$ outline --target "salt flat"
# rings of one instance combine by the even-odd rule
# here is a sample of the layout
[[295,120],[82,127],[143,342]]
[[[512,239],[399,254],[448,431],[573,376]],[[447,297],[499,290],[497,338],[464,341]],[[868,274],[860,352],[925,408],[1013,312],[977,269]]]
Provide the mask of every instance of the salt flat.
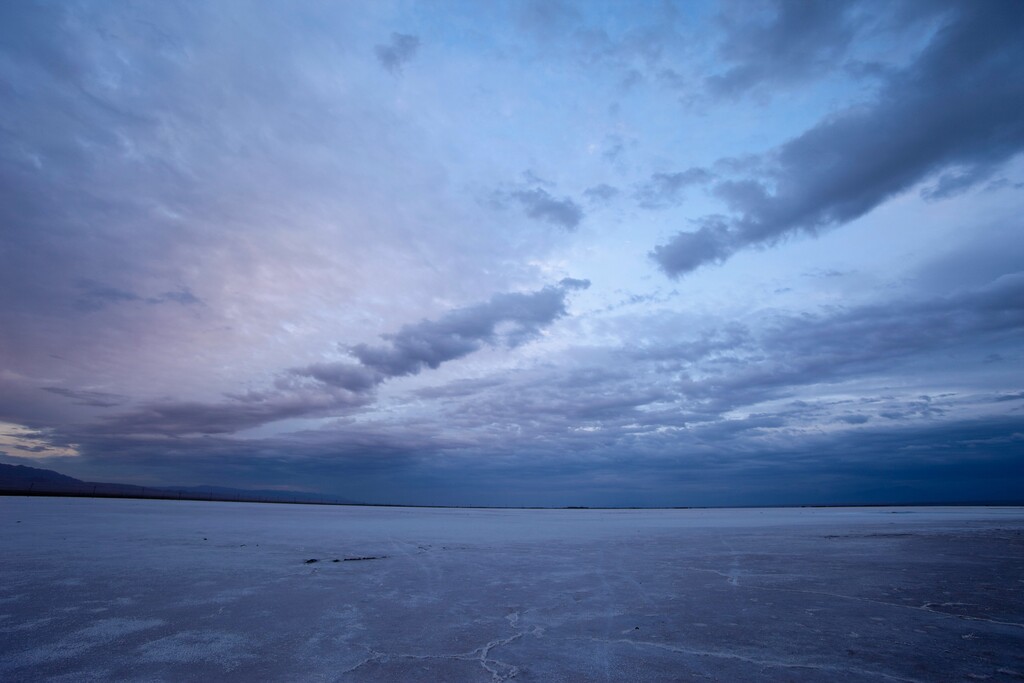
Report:
[[1024,508],[923,508],[684,510],[456,510],[12,497],[0,499],[0,681],[52,680],[625,681],[1007,681],[1024,679]]

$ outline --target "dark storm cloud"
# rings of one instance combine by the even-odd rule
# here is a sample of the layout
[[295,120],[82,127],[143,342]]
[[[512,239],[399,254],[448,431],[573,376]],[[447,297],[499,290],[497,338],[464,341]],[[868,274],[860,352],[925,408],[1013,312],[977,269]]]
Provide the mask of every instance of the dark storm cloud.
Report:
[[[858,428],[856,435],[825,435],[809,438],[799,446],[791,468],[809,473],[817,471],[827,476],[830,490],[822,492],[823,497],[861,502],[877,502],[909,499],[918,502],[1020,501],[1019,485],[1024,479],[1024,440],[1021,436],[1024,420],[1000,417],[952,420],[944,423],[924,422],[910,424],[896,428]],[[814,457],[814,450],[823,448],[838,455],[834,460],[824,461]]]
[[[466,449],[463,455],[444,455],[465,447],[416,427],[348,424],[330,432],[313,432],[277,439],[236,440],[214,436],[171,439],[141,436],[128,439],[96,435],[85,438],[82,457],[47,459],[47,466],[82,479],[131,481],[144,484],[185,485],[224,481],[250,488],[287,485],[371,503],[435,504],[440,492],[449,504],[525,505],[731,505],[835,503],[1020,501],[1020,486],[1024,478],[1024,420],[1003,418],[963,419],[942,423],[930,421],[892,427],[857,425],[855,431],[818,432],[782,442],[765,439],[758,424],[773,432],[772,419],[754,416],[731,428],[735,437],[703,445],[691,431],[666,432],[656,443],[595,441],[586,459],[552,442],[505,437],[514,443],[518,455],[510,458],[506,450]],[[39,467],[40,462],[8,455],[5,461]]]
[[663,271],[673,278],[707,263],[720,261],[747,245],[770,243],[799,230],[811,232],[852,221],[893,196],[940,173],[944,173],[926,193],[932,199],[967,190],[1024,148],[1024,55],[1024,4],[1013,2],[982,2],[957,4],[957,10],[913,64],[889,77],[874,102],[833,115],[761,159],[768,170],[757,176],[719,181],[713,189],[734,214],[711,229],[704,225],[695,232],[682,232],[650,254]]
[[649,180],[638,187],[634,195],[642,208],[653,209],[664,208],[678,204],[683,200],[683,191],[691,186],[707,184],[715,178],[714,174],[706,169],[694,167],[683,171],[667,173],[654,173]]
[[404,66],[412,60],[415,56],[420,44],[419,38],[414,35],[396,33],[391,34],[390,41],[386,44],[375,45],[374,50],[378,60],[383,67],[394,74],[401,73]]
[[[172,439],[157,435],[109,435],[101,432],[81,435],[81,457],[49,457],[43,465],[93,481],[115,481],[153,485],[198,485],[227,481],[236,486],[255,487],[266,485],[272,487],[293,486],[315,491],[340,485],[364,490],[352,500],[366,501],[366,478],[375,479],[378,486],[387,478],[401,477],[416,469],[409,447],[401,435],[389,439],[353,431],[345,442],[330,443],[293,436],[288,439],[261,438],[241,441],[217,435],[195,436],[182,435]],[[4,459],[12,463],[40,467],[40,461],[9,456]]]
[[356,391],[366,391],[388,378],[417,374],[425,368],[437,368],[442,363],[463,357],[487,345],[514,348],[538,336],[542,329],[567,313],[566,298],[569,291],[589,288],[590,281],[566,278],[556,286],[550,286],[533,293],[502,293],[481,304],[451,311],[437,320],[427,320],[404,326],[396,333],[384,335],[387,345],[358,344],[345,348],[360,363],[323,363],[291,371],[297,375],[311,377],[326,384]]

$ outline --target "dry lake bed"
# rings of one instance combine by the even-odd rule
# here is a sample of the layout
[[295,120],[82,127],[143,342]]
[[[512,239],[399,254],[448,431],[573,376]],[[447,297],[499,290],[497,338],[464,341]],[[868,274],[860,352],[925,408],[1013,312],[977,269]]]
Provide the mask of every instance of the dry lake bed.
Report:
[[0,681],[68,680],[403,681],[1024,681],[1024,508],[834,508],[712,510],[533,510],[425,509],[9,497],[0,499]]

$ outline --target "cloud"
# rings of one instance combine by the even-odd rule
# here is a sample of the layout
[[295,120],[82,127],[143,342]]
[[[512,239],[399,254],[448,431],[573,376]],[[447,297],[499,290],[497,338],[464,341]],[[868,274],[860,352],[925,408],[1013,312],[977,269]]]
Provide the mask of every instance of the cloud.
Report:
[[435,369],[445,362],[463,357],[487,345],[514,348],[538,336],[543,328],[567,314],[566,299],[568,292],[589,287],[590,281],[566,278],[556,286],[550,286],[533,293],[502,293],[481,304],[451,311],[437,320],[426,320],[402,327],[398,332],[384,335],[385,345],[358,344],[344,348],[358,361],[358,365],[350,363],[319,364],[292,370],[293,374],[311,377],[326,384],[356,391],[365,391],[389,378],[418,374],[425,368]]
[[591,285],[591,281],[588,279],[579,279],[566,277],[559,281],[559,286],[565,289],[579,291],[588,289]]
[[87,280],[79,282],[79,287],[83,292],[77,303],[81,310],[98,310],[108,305],[126,302],[139,301],[143,298],[135,293]]
[[925,200],[934,201],[951,198],[965,192],[976,185],[989,179],[999,170],[999,163],[986,164],[982,163],[965,168],[943,173],[933,184],[921,190],[921,195]]
[[574,230],[579,224],[583,217],[583,209],[569,197],[556,198],[543,188],[515,190],[509,193],[509,198],[519,204],[530,218],[550,223],[570,231]]
[[57,6],[40,5],[29,9],[23,6],[5,5],[0,8],[0,44],[4,44],[4,51],[18,56],[35,65],[43,72],[58,80],[70,80],[80,75],[81,67],[72,57],[64,44],[37,40],[38,35],[45,35],[66,20],[68,13],[67,9]]
[[495,208],[503,209],[512,205],[518,207],[531,219],[557,226],[568,232],[574,231],[584,217],[584,211],[578,203],[568,196],[556,197],[553,193],[556,184],[546,179],[529,169],[522,173],[520,181],[507,184],[493,191],[489,199],[490,205]]
[[640,206],[647,209],[659,209],[679,204],[682,200],[682,193],[684,189],[696,185],[704,185],[712,181],[716,177],[713,173],[706,169],[694,167],[684,171],[668,173],[654,173],[647,182],[640,185],[635,192],[635,196]]
[[76,431],[76,438],[81,439],[83,434],[104,435],[108,438],[125,437],[136,435],[160,435],[172,437],[213,434],[228,434],[284,419],[316,416],[355,408],[369,403],[373,398],[363,393],[339,390],[324,391],[320,388],[292,388],[292,389],[253,393],[239,396],[229,396],[226,401],[215,403],[195,401],[165,401],[148,403],[134,410],[99,421]]
[[186,288],[175,291],[170,291],[164,292],[154,297],[150,297],[146,299],[146,303],[157,304],[168,302],[172,302],[184,305],[193,305],[200,304],[203,302]]
[[588,199],[595,202],[606,202],[617,196],[620,192],[617,188],[605,183],[601,183],[585,190],[583,194]]
[[734,251],[735,238],[724,219],[717,217],[707,217],[701,221],[703,225],[695,231],[678,233],[668,244],[656,246],[650,255],[659,265],[664,272],[672,276],[691,271],[705,264],[724,262]]
[[737,2],[727,6],[720,17],[724,37],[718,47],[719,57],[731,66],[723,72],[706,77],[706,85],[713,94],[720,96],[735,96],[757,87],[785,85],[805,80],[834,68],[847,51],[862,19],[863,3],[850,2],[838,5],[800,0],[776,0],[763,3]]
[[578,26],[583,18],[579,11],[570,3],[559,0],[529,0],[515,6],[517,22],[525,32],[531,34],[542,42],[553,41],[551,42],[563,41],[567,35],[571,35]]
[[107,392],[88,390],[78,390],[61,387],[42,387],[42,390],[57,395],[73,400],[79,405],[104,408],[113,407],[123,404],[127,400],[125,396]]
[[655,249],[651,256],[668,276],[677,277],[709,262],[720,262],[740,248],[772,242],[798,231],[810,232],[847,223],[867,213],[886,200],[939,173],[946,172],[926,194],[933,199],[961,191],[989,177],[993,170],[1024,149],[1024,69],[1024,4],[995,2],[957,4],[957,11],[912,64],[890,76],[874,101],[833,115],[759,159],[767,170],[755,176],[721,180],[712,189],[733,213],[718,229],[678,233],[670,242]]
[[404,34],[395,32],[391,34],[389,43],[376,45],[374,50],[378,60],[382,66],[393,74],[400,74],[405,66],[415,57],[421,42],[416,35]]
[[83,279],[78,282],[78,288],[83,292],[76,302],[77,307],[83,311],[97,311],[114,304],[136,302],[151,304],[175,303],[185,306],[201,304],[201,300],[185,287],[175,291],[166,291],[154,296],[144,297],[134,292],[107,285],[87,279]]
[[750,346],[753,341],[751,331],[745,326],[736,322],[702,331],[696,339],[667,343],[649,344],[642,344],[630,349],[629,353],[632,358],[640,360],[681,360],[691,363],[697,363],[717,353],[732,351],[739,348]]
[[324,362],[294,369],[290,372],[296,375],[309,377],[326,385],[346,389],[350,391],[359,393],[371,391],[387,377],[373,368],[350,363],[328,363]]

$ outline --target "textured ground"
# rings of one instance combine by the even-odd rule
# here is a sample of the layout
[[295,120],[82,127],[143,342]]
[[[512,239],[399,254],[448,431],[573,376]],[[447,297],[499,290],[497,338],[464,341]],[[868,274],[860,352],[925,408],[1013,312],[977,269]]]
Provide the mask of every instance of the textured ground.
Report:
[[1024,681],[1024,508],[970,508],[604,511],[598,510],[440,510],[79,499],[0,498],[0,680],[120,680],[557,681]]

